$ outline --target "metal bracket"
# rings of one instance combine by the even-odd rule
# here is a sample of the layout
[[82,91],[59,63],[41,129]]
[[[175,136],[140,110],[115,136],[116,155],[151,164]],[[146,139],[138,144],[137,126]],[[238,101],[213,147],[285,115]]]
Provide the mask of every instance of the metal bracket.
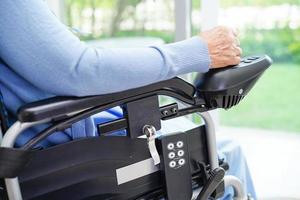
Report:
[[123,107],[124,113],[124,115],[127,119],[128,126],[127,127],[128,135],[132,138],[136,138],[140,136],[141,136],[141,130],[143,130],[144,125],[149,124],[150,124],[155,127],[156,131],[161,129],[161,113],[160,113],[158,97],[157,95],[153,95],[155,96],[151,96],[133,101],[128,103]]

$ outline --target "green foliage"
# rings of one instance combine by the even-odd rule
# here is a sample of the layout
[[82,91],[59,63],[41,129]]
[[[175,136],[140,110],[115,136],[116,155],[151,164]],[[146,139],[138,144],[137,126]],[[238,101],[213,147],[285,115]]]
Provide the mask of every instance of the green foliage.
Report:
[[192,0],[192,8],[195,9],[199,9],[201,5],[201,1],[199,0]]
[[[161,38],[166,43],[170,43],[174,41],[174,34],[170,32],[152,31],[133,30],[131,31],[120,31],[116,32],[114,37],[127,37],[144,36]],[[81,36],[80,39],[83,40],[92,40],[104,38],[108,38],[112,37],[108,34],[104,34],[100,36],[102,37],[94,37],[90,35],[88,36]]]
[[170,32],[152,31],[121,31],[115,34],[117,35],[115,36],[120,37],[124,37],[139,36],[143,36],[156,37],[160,38],[166,42],[164,43],[170,43],[174,41],[174,34]]
[[[83,13],[82,13],[85,8],[90,8],[92,13],[88,23],[90,24],[91,30],[91,34],[87,36],[82,36],[86,39],[90,38],[96,38],[100,36],[96,33],[100,30],[99,29],[96,24],[97,19],[96,15],[96,11],[98,8],[111,10],[112,12],[111,16],[107,17],[107,19],[110,24],[110,30],[106,30],[110,36],[115,36],[115,33],[119,31],[120,24],[124,18],[126,11],[129,7],[135,7],[144,0],[85,0],[65,0],[67,13],[66,16],[67,24],[72,27],[75,21],[79,22],[79,27],[81,27],[86,20],[83,20]],[[134,18],[134,13],[127,14],[126,16],[127,18],[131,17]]]
[[[295,30],[287,28],[282,29],[260,30],[249,28],[251,29],[241,31],[241,45],[243,49],[244,55],[263,54],[267,54],[273,59],[275,63],[281,62],[282,63],[290,63],[292,62],[300,64],[300,29]],[[119,31],[115,33],[115,37],[124,37],[143,36],[147,36],[158,37],[162,39],[167,43],[174,42],[174,34],[171,32],[151,31],[139,30],[133,30],[131,31]],[[101,38],[105,38],[110,37],[110,35],[102,35]],[[83,38],[86,39],[96,39],[94,38]]]
[[96,5],[98,6],[96,7],[109,8],[113,8],[113,7],[115,4],[116,0],[93,0],[89,1],[85,0],[65,0],[65,4],[68,6],[74,6],[82,8],[87,7],[91,7],[91,5],[92,3]]
[[[83,40],[95,39],[110,37],[149,36],[160,37],[167,43],[172,42],[174,34],[169,32],[151,31],[146,30],[144,26],[145,23],[137,23],[138,25],[132,30],[128,31],[120,30],[120,25],[122,21],[131,18],[135,21],[135,14],[134,9],[127,9],[135,7],[145,0],[66,0],[68,25],[72,27],[74,21],[79,29],[81,28],[83,24],[90,24],[92,34],[81,36]],[[245,30],[241,30],[241,44],[244,51],[244,55],[259,54],[267,54],[271,56],[275,62],[293,62],[300,63],[300,28],[296,29],[290,29],[288,26],[288,21],[286,28],[275,28],[270,30],[264,29],[259,30],[254,27]],[[283,0],[222,0],[220,2],[222,7],[231,6],[264,6],[277,4],[288,3],[300,5],[300,0],[287,0],[283,2]],[[102,27],[97,26],[95,12],[97,8],[113,10],[111,16],[106,19],[110,25],[104,30],[99,31]],[[92,8],[92,15],[89,20],[83,19],[82,12],[83,8]],[[197,0],[192,0],[192,4],[193,8],[200,8],[201,1]],[[198,34],[198,28],[193,27],[192,31],[194,35]]]
[[300,29],[298,29],[294,31],[291,37],[292,37],[293,42],[289,45],[289,50],[293,55],[294,61],[297,61],[295,62],[300,63]]
[[300,63],[300,40],[299,35],[300,29],[295,30],[288,28],[279,29],[263,30],[259,30],[253,28],[242,31],[241,36],[241,45],[244,51],[244,55],[259,54],[267,54],[271,56],[275,62],[295,62]]

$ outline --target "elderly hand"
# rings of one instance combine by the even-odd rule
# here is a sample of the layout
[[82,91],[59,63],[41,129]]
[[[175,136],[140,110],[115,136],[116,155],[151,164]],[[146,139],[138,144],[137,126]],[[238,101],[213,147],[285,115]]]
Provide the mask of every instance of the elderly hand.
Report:
[[239,47],[240,43],[239,41],[237,32],[230,28],[223,26],[219,26],[210,30],[202,32],[199,36],[207,43],[210,57],[211,61],[211,68],[218,68],[225,67],[231,65],[236,65],[240,63],[241,55],[243,50]]

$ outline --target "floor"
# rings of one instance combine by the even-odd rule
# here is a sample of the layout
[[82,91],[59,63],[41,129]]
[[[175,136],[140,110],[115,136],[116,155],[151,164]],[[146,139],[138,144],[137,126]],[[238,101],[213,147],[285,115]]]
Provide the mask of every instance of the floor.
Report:
[[247,158],[248,162],[254,181],[259,199],[272,200],[300,200],[300,134],[255,129],[239,128],[219,127],[218,130],[218,137],[229,137],[239,142]]

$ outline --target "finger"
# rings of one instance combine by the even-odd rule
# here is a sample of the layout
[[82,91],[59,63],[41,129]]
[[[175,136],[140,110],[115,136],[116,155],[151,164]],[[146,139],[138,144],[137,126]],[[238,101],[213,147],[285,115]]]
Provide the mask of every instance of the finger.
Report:
[[240,53],[240,49],[237,48],[239,47],[236,47],[232,46],[232,47],[221,52],[221,55],[225,57],[226,58],[231,59],[237,56],[241,56],[239,55]]
[[235,42],[236,46],[240,47],[238,46],[240,46],[240,41],[238,37],[235,37]]
[[227,66],[228,65],[236,65],[240,63],[240,61],[241,57],[239,56],[235,56],[237,55],[233,56],[232,55],[230,56],[224,56],[223,59]]
[[237,56],[241,56],[243,52],[242,53],[242,48],[238,46],[232,45],[234,46],[232,46],[228,49],[222,52],[223,54],[224,55],[233,57]]
[[242,48],[238,47],[235,47],[236,56],[241,56],[242,54]]
[[232,28],[232,32],[234,35],[234,36],[238,37],[239,33],[239,30],[236,28]]
[[240,63],[241,57],[239,56],[235,56],[232,60],[232,64],[234,65],[238,65]]

